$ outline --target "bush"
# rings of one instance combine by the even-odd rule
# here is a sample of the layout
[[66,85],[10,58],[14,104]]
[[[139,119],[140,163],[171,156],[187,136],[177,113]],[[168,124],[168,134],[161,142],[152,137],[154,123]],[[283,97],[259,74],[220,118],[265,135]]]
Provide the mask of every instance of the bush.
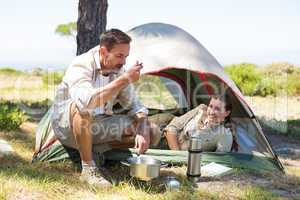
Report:
[[298,75],[290,75],[289,77],[288,75],[287,84],[287,91],[288,95],[293,96],[299,95],[300,93],[300,80],[299,82],[300,76]]
[[244,95],[246,95],[250,96],[254,95],[258,92],[260,81],[261,83],[262,77],[262,76],[258,69],[256,65],[248,63],[242,63],[240,64],[236,64],[228,66],[225,67],[225,72],[227,72],[231,78],[236,84],[240,89]]
[[0,68],[0,74],[11,75],[20,75],[24,73],[24,72],[17,70],[13,68],[7,67],[3,67],[5,68]]
[[291,96],[300,95],[300,81],[299,83],[300,75],[300,68],[295,66],[288,63],[273,63],[263,68],[258,69],[257,65],[246,63],[242,63],[240,64],[231,65],[225,67],[225,71],[229,74],[231,78],[236,84],[244,95],[258,95],[264,97],[270,95],[275,96],[279,94],[287,94]]
[[49,107],[54,103],[49,99],[48,98],[40,101],[31,101],[27,100],[25,101],[23,100],[18,102],[14,102],[14,104],[23,104],[25,106],[29,107],[33,109],[38,108],[47,108]]
[[263,70],[265,75],[272,76],[284,76],[292,74],[295,74],[300,75],[300,68],[286,62],[278,62],[267,65]]
[[35,68],[31,70],[30,74],[34,76],[42,76],[46,73],[45,72],[42,68]]
[[273,63],[265,67],[262,72],[264,77],[267,77],[268,80],[273,82],[272,83],[273,88],[275,88],[276,92],[276,93],[281,92],[286,94],[286,93],[291,96],[299,95],[300,93],[300,81],[299,83],[300,75],[300,68],[288,63],[283,62],[281,63]]
[[7,102],[3,101],[5,102],[0,102],[0,129],[9,131],[17,129],[26,119],[24,112],[23,112],[18,108],[14,105],[9,102]]
[[44,85],[56,85],[60,83],[61,82],[64,75],[64,73],[62,72],[48,72],[44,73],[42,78]]
[[255,94],[256,95],[260,96],[265,97],[269,95],[272,96],[276,96],[279,90],[279,86],[276,82],[272,77],[265,77],[259,84],[259,85]]

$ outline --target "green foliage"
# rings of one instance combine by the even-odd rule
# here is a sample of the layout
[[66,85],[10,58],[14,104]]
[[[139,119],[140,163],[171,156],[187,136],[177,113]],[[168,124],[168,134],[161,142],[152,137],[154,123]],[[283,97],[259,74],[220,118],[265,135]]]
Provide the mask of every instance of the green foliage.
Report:
[[42,108],[51,106],[53,102],[49,99],[45,99],[41,101],[27,101],[29,100],[25,101],[23,100],[19,102],[13,102],[17,105],[18,104],[22,104],[28,107],[33,108]]
[[251,96],[257,93],[257,90],[259,86],[259,84],[262,79],[262,77],[258,70],[256,65],[248,63],[242,63],[240,64],[236,64],[228,66],[225,67],[225,73],[226,71],[240,89],[244,95],[248,95]]
[[225,70],[237,85],[240,89],[244,95],[256,95],[264,97],[270,95],[275,96],[279,94],[287,94],[290,96],[300,95],[300,81],[299,83],[300,75],[300,68],[295,66],[288,63],[273,63],[264,67],[260,69],[255,65],[246,63],[242,63],[240,64],[231,65],[225,67]]
[[262,72],[264,77],[268,77],[272,82],[273,87],[277,93],[281,92],[282,93],[288,94],[290,96],[300,95],[300,81],[299,83],[300,76],[300,68],[294,65],[284,62],[281,63],[273,63],[264,67]]
[[8,101],[0,101],[0,104],[9,104],[9,106],[13,107],[17,107],[22,109],[26,107],[26,108],[33,109],[39,109],[43,108],[47,109],[54,103],[49,99],[48,98],[40,101],[25,100],[17,101],[16,100],[7,102]]
[[20,75],[24,73],[24,72],[17,70],[13,68],[7,67],[3,67],[5,68],[0,68],[0,74],[11,75]]
[[299,95],[300,93],[300,75],[293,74],[289,76],[288,76],[287,80],[287,84],[286,86],[288,95],[293,96]]
[[23,112],[15,105],[14,105],[7,101],[2,101],[4,102],[0,102],[0,130],[6,130],[8,131],[17,129],[26,119],[24,112]]
[[43,76],[43,75],[45,72],[43,69],[38,67],[39,68],[35,68],[31,70],[30,74],[34,76]]
[[285,76],[293,74],[298,75],[300,75],[300,68],[286,62],[278,62],[270,64],[265,67],[264,68],[264,74],[270,76]]
[[56,85],[60,83],[61,82],[64,75],[64,73],[62,72],[55,71],[57,72],[50,72],[44,73],[42,78],[44,86],[45,85]]
[[71,36],[75,37],[77,30],[77,26],[76,22],[69,22],[71,23],[63,24],[59,24],[56,28],[55,33],[56,33],[62,36]]
[[276,96],[277,93],[279,89],[278,85],[272,77],[265,77],[259,84],[258,88],[255,94],[259,96],[265,97],[269,95],[272,96]]

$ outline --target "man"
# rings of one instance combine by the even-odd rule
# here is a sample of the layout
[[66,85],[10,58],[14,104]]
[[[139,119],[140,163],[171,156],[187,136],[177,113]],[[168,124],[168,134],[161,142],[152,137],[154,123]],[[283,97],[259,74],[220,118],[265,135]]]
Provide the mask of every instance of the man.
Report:
[[[126,71],[123,67],[129,54],[131,38],[123,32],[117,29],[112,29],[103,33],[100,38],[100,45],[93,48],[86,53],[76,57],[67,70],[62,82],[58,88],[54,104],[54,111],[52,119],[52,126],[55,134],[64,145],[78,149],[82,160],[82,169],[81,180],[85,181],[91,184],[95,184],[103,186],[110,186],[110,183],[101,176],[92,157],[92,149],[95,144],[102,152],[110,148],[109,143],[115,141],[120,142],[128,136],[135,136],[135,146],[139,154],[143,153],[148,149],[150,142],[150,138],[154,133],[151,128],[147,118],[148,111],[138,100],[134,93],[132,83],[138,80],[140,76],[140,71],[143,67],[141,63],[137,63]],[[114,115],[112,108],[116,101],[125,108],[130,110],[127,115]]]

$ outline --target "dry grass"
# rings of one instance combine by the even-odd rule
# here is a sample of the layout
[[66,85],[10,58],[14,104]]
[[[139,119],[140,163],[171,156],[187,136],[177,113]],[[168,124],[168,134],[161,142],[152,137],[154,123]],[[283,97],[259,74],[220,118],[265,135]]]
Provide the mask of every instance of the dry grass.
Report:
[[[109,165],[108,168],[112,175],[115,185],[111,190],[103,190],[89,186],[78,181],[79,173],[79,169],[70,162],[46,163],[48,162],[30,164],[34,146],[34,132],[36,125],[35,123],[27,122],[22,125],[20,130],[12,132],[0,132],[0,138],[3,138],[11,144],[15,150],[15,154],[11,156],[5,156],[0,159],[0,199],[105,199],[190,199],[288,199],[299,195],[300,189],[300,167],[287,166],[287,175],[277,174],[256,174],[237,171],[233,174],[220,178],[203,178],[196,189],[185,177],[186,170],[186,166],[162,169],[160,178],[151,182],[146,183],[138,181],[130,177],[128,168],[118,165]],[[164,177],[172,175],[178,177],[183,186],[177,191],[170,191],[165,189],[164,182]]]
[[53,99],[55,94],[56,88],[56,86],[51,86],[53,85],[46,86],[43,84],[42,77],[38,76],[34,76],[26,74],[23,74],[15,76],[9,76],[1,74],[0,75],[0,88],[1,90],[0,99],[9,100],[17,100],[41,101],[48,98],[49,99]]
[[[116,181],[115,186],[109,190],[103,190],[89,186],[78,181],[79,169],[70,162],[48,163],[47,162],[30,164],[34,148],[35,140],[34,131],[36,127],[35,123],[26,122],[21,126],[20,130],[9,132],[0,131],[0,138],[6,140],[12,145],[15,150],[15,154],[8,156],[0,157],[0,199],[103,199],[216,199],[287,199],[300,197],[300,171],[299,160],[285,158],[283,162],[286,168],[287,175],[277,174],[250,174],[237,171],[236,173],[220,178],[209,178],[204,179],[199,183],[197,188],[193,187],[186,179],[185,175],[186,171],[186,167],[174,167],[162,170],[162,178],[153,181],[148,183],[143,183],[134,179],[130,178],[127,168],[118,165],[110,166],[109,169],[113,174]],[[23,75],[19,75],[15,77],[6,77],[0,76],[1,98],[9,100],[33,100],[37,101],[54,98],[55,87],[44,87],[41,77],[27,77]],[[298,97],[280,100],[271,97],[265,98],[256,97],[248,100],[258,115],[259,116],[274,117],[282,120],[282,111],[286,110],[288,119],[300,118],[300,109]],[[149,107],[166,108],[173,106],[170,94],[166,93],[156,94],[149,99],[149,93],[145,93],[140,97],[147,101]],[[177,191],[171,191],[165,190],[164,182],[163,178],[170,175],[177,176],[180,180],[183,186]]]

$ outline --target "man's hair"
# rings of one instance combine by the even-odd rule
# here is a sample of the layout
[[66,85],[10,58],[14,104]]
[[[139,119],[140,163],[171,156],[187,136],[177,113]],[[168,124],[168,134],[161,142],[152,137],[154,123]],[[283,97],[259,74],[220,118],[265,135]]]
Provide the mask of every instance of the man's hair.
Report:
[[100,37],[100,46],[105,46],[108,50],[109,51],[115,46],[113,45],[122,44],[128,44],[131,42],[131,38],[127,34],[122,31],[118,29],[111,29],[102,33]]

